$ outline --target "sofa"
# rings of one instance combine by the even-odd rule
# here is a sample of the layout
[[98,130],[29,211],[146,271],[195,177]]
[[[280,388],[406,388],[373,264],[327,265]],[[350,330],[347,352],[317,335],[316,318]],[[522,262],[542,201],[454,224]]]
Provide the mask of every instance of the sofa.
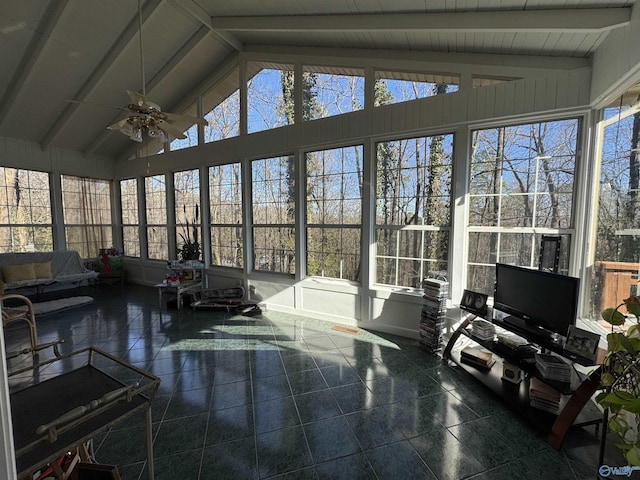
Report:
[[77,251],[71,250],[63,251],[14,253],[0,253],[0,292],[9,290],[26,289],[35,290],[38,294],[48,287],[65,283],[76,284],[86,281],[95,281],[98,273],[86,268]]

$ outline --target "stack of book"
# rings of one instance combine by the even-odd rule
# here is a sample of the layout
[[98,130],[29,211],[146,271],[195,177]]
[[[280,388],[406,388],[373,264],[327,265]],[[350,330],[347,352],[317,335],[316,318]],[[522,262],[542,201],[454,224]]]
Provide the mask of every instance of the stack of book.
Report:
[[461,357],[461,361],[473,365],[477,367],[488,369],[492,367],[495,361],[491,352],[485,349],[477,347],[467,346],[462,349],[460,353]]
[[482,319],[475,319],[471,324],[471,332],[472,336],[476,337],[481,340],[489,341],[493,340],[496,332],[495,327],[492,323],[486,320]]
[[535,357],[536,363],[536,367],[544,379],[557,381],[567,383],[571,382],[571,373],[572,367],[563,358],[549,354],[536,354]]
[[444,326],[446,317],[446,302],[448,290],[448,282],[443,280],[434,279],[428,278],[423,281],[423,304],[419,329],[420,335],[419,346],[431,353],[438,352],[442,346],[442,330]]
[[542,381],[534,377],[530,378],[529,398],[530,396],[530,405],[535,408],[554,414],[558,414],[559,410],[561,397],[560,393]]

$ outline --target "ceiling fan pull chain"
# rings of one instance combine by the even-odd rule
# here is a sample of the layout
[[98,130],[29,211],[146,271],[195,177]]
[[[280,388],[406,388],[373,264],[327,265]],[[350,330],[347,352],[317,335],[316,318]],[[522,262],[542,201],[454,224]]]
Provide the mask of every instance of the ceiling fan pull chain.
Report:
[[138,0],[138,11],[139,33],[140,54],[141,70],[142,92],[142,96],[146,98],[146,85],[144,67],[143,43],[142,30],[142,17],[141,0]]

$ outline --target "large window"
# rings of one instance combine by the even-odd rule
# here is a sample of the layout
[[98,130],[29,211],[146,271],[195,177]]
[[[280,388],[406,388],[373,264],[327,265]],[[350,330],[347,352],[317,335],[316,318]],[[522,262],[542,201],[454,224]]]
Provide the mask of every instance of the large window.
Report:
[[166,184],[164,175],[157,175],[155,176],[145,177],[145,193],[146,215],[147,243],[148,259],[168,260],[167,210],[166,197]]
[[310,120],[332,116],[364,109],[364,70],[353,68],[341,68],[314,66],[305,66],[303,70],[303,111],[305,120]]
[[306,153],[306,195],[307,215],[306,220],[307,274],[311,275],[356,281],[360,280],[361,262],[362,184],[362,146],[347,147]]
[[123,245],[123,251],[126,256],[133,257],[140,257],[138,200],[137,183],[137,179],[120,180],[121,213]]
[[573,119],[472,131],[472,153],[469,204],[469,225],[468,288],[492,295],[494,276],[494,264],[498,262],[537,268],[541,238],[544,233],[561,236],[560,274],[568,272],[569,246],[573,232],[572,215],[579,121]]
[[68,249],[77,250],[82,258],[90,258],[98,256],[100,248],[107,248],[113,246],[112,233],[111,198],[110,181],[62,175],[62,194],[66,244]]
[[254,270],[268,271],[291,274],[295,274],[295,156],[286,156],[252,161],[253,258],[254,257]]
[[376,231],[376,283],[419,288],[424,277],[446,277],[448,270],[448,257],[450,237],[451,184],[452,172],[453,134],[381,142],[377,144]]
[[243,214],[241,168],[240,162],[225,165],[213,166],[209,168],[211,250],[211,265],[242,268],[244,264],[243,259]]
[[198,244],[201,250],[200,186],[199,181],[199,170],[189,170],[174,173],[174,190],[176,229],[175,231],[177,248],[180,249],[185,242]]
[[389,71],[376,71],[376,77],[374,89],[375,95],[374,102],[374,106],[390,104],[419,99],[446,93],[450,93],[458,91],[459,87],[459,77],[455,75],[442,75],[423,73],[416,73]]
[[48,173],[26,170],[0,167],[0,253],[32,251],[53,251],[52,222],[49,183],[49,177]]
[[640,83],[617,99],[615,103],[604,110],[604,117],[600,124],[600,133],[602,149],[600,153],[600,174],[597,221],[592,257],[594,261],[592,283],[593,289],[590,293],[590,317],[598,320],[603,309],[616,306],[631,295],[640,295],[637,285],[640,272],[640,105],[639,100]]
[[265,64],[261,62],[247,62],[247,68],[248,82],[247,87],[248,119],[247,126],[250,133],[271,129],[294,123],[294,74],[292,65],[283,65]]

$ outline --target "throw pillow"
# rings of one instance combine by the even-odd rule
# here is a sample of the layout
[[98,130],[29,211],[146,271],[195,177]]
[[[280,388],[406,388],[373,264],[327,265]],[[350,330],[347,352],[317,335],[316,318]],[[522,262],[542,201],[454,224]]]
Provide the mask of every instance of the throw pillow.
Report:
[[51,262],[34,263],[35,278],[39,279],[52,278]]
[[34,279],[36,278],[35,271],[33,263],[24,263],[26,264],[13,265],[9,265],[2,267],[3,276],[6,283],[8,283],[26,280]]

